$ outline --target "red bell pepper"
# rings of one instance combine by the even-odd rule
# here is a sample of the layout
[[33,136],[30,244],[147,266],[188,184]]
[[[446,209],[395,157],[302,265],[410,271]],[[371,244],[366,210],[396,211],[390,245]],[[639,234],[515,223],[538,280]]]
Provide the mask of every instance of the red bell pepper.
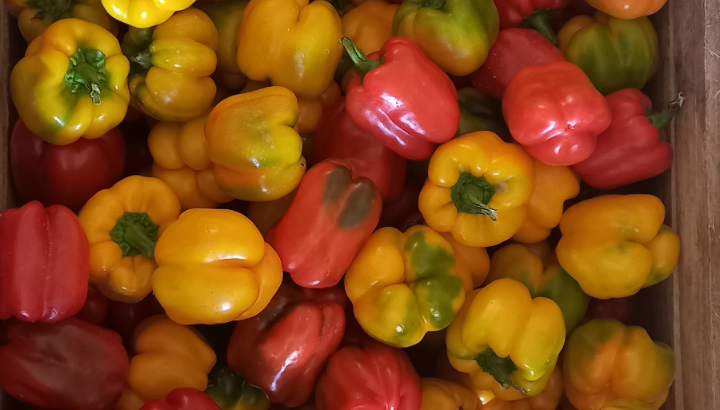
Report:
[[87,237],[75,214],[66,207],[55,205],[45,209],[39,202],[30,202],[21,208],[6,210],[0,218],[0,319],[7,319],[14,316],[21,320],[28,321],[56,322],[74,315],[80,311],[86,300],[88,289],[89,249]]
[[92,324],[100,326],[107,316],[109,305],[109,300],[99,291],[95,285],[88,285],[86,300],[81,310],[74,317]]
[[51,324],[11,321],[8,326],[8,336],[9,344],[0,348],[0,387],[13,397],[38,407],[71,410],[98,410],[111,409],[121,394],[128,376],[129,362],[120,338],[115,332],[95,326],[75,318],[69,318],[61,322]]
[[436,145],[452,139],[456,132],[460,114],[457,102],[457,92],[450,78],[436,65],[426,58],[418,46],[408,39],[396,36],[388,40],[379,51],[372,53],[367,57],[347,38],[341,40],[354,64],[366,75],[352,79],[347,90],[347,112],[359,127],[370,132],[384,144],[402,157],[413,160],[420,160],[430,157]]
[[405,176],[406,160],[389,149],[369,132],[362,129],[355,124],[346,111],[345,97],[325,110],[315,132],[313,159],[315,163],[331,158],[343,160],[355,176],[368,178],[373,182],[383,198],[392,198],[397,197],[405,182]]
[[379,220],[382,204],[380,194],[371,181],[366,178],[356,178],[343,161],[335,160],[326,160],[312,167],[303,178],[296,195],[288,210],[268,235],[268,240],[277,252],[282,262],[284,271],[288,272],[295,283],[305,288],[323,288],[335,286],[340,280],[362,245],[373,232]]
[[289,284],[284,284],[275,295],[267,307],[259,314],[251,318],[238,322],[227,349],[227,361],[233,372],[243,375],[247,382],[260,388],[267,394],[271,402],[282,403],[290,407],[300,406],[310,398],[318,374],[331,354],[337,351],[344,334],[346,297],[342,289],[305,289]]
[[500,29],[515,28],[525,27],[535,29],[555,45],[558,45],[558,37],[552,29],[550,25],[550,11],[562,9],[567,6],[570,0],[494,0],[499,15]]
[[524,145],[530,155],[546,164],[567,166],[576,164],[588,158],[595,148],[597,136],[608,128],[611,118],[609,109],[602,94],[598,92],[585,74],[574,64],[562,61],[540,66],[531,66],[520,70],[510,82],[503,97],[502,106],[504,116],[511,134],[518,143]]
[[382,213],[378,224],[378,228],[387,227],[393,227],[397,229],[401,228],[408,217],[413,214],[419,212],[418,205],[419,196],[422,186],[409,185],[404,187],[397,198],[383,200]]
[[54,205],[64,205],[77,213],[89,198],[99,191],[111,187],[120,179],[123,170],[125,154],[124,141],[117,127],[100,138],[91,140],[82,138],[69,145],[53,145],[43,140],[30,131],[19,118],[13,130],[10,146],[10,160],[12,181],[22,203],[35,200],[47,206]]
[[330,358],[325,372],[318,381],[316,389],[316,410],[378,410],[382,409],[413,410],[420,410],[422,401],[418,375],[402,350],[374,343],[362,348],[350,346],[340,350]]
[[512,28],[500,31],[498,38],[490,50],[485,63],[471,75],[473,87],[485,95],[501,100],[508,84],[519,71],[527,66],[544,65],[558,61],[566,61],[561,51],[535,30]]
[[669,124],[674,114],[680,110],[683,100],[682,96],[678,100],[671,103],[669,109],[661,113],[652,115],[652,105],[650,99],[637,89],[624,89],[608,95],[606,99],[612,115],[612,121],[608,129],[598,136],[596,149],[588,159],[574,166],[575,170],[583,176],[583,180],[590,186],[601,189],[612,189],[650,178],[660,174],[671,167],[673,156],[673,151],[670,145],[659,139],[659,131]]
[[158,399],[150,401],[143,405],[141,410],[220,410],[220,407],[211,399],[202,392],[192,388],[178,388],[169,393],[165,399]]
[[126,303],[114,301],[109,301],[108,313],[106,323],[106,327],[115,331],[120,335],[123,341],[126,346],[131,346],[131,340],[137,325],[149,317],[164,313],[164,310],[157,300],[154,295],[150,294],[138,303]]

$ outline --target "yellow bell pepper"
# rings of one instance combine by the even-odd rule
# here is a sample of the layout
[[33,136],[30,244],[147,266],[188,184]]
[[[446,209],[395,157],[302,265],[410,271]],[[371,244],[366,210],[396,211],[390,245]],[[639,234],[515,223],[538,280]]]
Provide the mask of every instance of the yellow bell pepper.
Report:
[[237,63],[241,71],[249,78],[255,80],[270,80],[273,85],[287,87],[300,97],[317,97],[327,88],[331,81],[343,51],[340,41],[342,37],[342,29],[340,17],[334,7],[325,1],[291,0],[251,0],[245,10],[240,28],[237,58]]
[[135,104],[148,115],[160,121],[187,121],[200,115],[210,108],[216,94],[216,86],[210,76],[215,70],[217,62],[216,51],[218,38],[217,31],[211,19],[203,12],[193,7],[175,14],[170,19],[156,27],[146,29],[130,28],[124,37],[122,45],[123,52],[131,62],[132,67],[129,86]]
[[394,15],[398,8],[398,4],[389,4],[379,0],[372,0],[364,3],[353,9],[342,17],[342,28],[343,36],[348,38],[366,55],[379,50],[386,41],[392,37],[392,24]]
[[527,204],[527,216],[524,223],[512,238],[516,241],[523,243],[537,243],[543,241],[549,237],[552,229],[558,225],[562,216],[564,201],[575,197],[579,194],[580,186],[578,179],[568,167],[548,165],[536,159],[533,159],[533,167],[535,175],[533,192]]
[[169,318],[180,324],[217,324],[250,318],[264,309],[280,286],[283,274],[280,259],[272,247],[264,242],[263,237],[251,221],[241,214],[230,210],[202,209],[192,209],[183,213],[177,221],[169,226],[158,242],[154,253],[158,267],[152,279],[152,290]]
[[121,122],[126,114],[129,98],[127,79],[129,68],[128,60],[123,56],[117,39],[109,32],[98,25],[77,19],[63,19],[54,23],[29,45],[24,58],[13,68],[10,79],[11,96],[19,114],[28,129],[49,143],[60,145],[67,145],[81,138],[93,139],[101,137]]
[[473,392],[462,386],[453,382],[439,379],[421,379],[420,384],[422,392],[422,405],[421,410],[458,410],[458,408],[465,410],[475,410],[478,402]]
[[28,43],[41,35],[55,21],[68,18],[75,18],[99,25],[113,34],[117,33],[117,22],[108,15],[103,8],[100,0],[76,0],[54,1],[8,0],[7,4],[10,14],[17,19],[20,32]]
[[547,384],[565,340],[565,327],[561,310],[554,301],[542,297],[533,299],[527,288],[519,282],[512,279],[503,278],[495,281],[469,295],[465,304],[447,330],[446,343],[448,358],[452,366],[459,371],[471,375],[475,388],[486,390],[489,378],[494,378],[502,389],[493,392],[503,400],[514,400],[538,395]]
[[661,282],[669,276],[677,265],[679,254],[679,238],[668,226],[664,225],[665,209],[661,201],[656,197],[648,195],[609,195],[597,197],[578,203],[566,211],[560,223],[562,237],[556,249],[557,256],[561,266],[576,280],[588,295],[602,299],[627,297],[637,293],[640,289]]
[[490,270],[490,259],[485,248],[465,246],[456,241],[450,233],[441,233],[441,236],[452,246],[456,260],[456,270],[461,271],[459,275],[464,280],[464,287],[467,293],[481,286],[484,282]]
[[639,400],[653,409],[659,409],[665,401],[674,376],[674,357],[673,350],[665,344],[651,340],[646,331],[639,327],[631,326],[627,327],[618,321],[601,319],[591,321],[577,328],[569,338],[563,359],[566,394],[573,406],[579,410],[598,410],[604,408],[618,398]]
[[221,203],[229,202],[234,199],[222,191],[219,186],[214,173],[214,167],[208,156],[208,148],[204,133],[205,124],[210,111],[192,120],[183,123],[169,122],[161,122],[155,125],[149,134],[148,141],[149,150],[154,160],[152,171],[152,175],[166,183],[178,197],[182,210],[193,208],[215,208]]
[[154,251],[157,241],[168,226],[178,218],[180,211],[179,201],[171,189],[159,179],[139,176],[130,176],[120,181],[110,188],[99,192],[90,199],[79,213],[79,220],[87,236],[89,244],[89,279],[91,283],[96,283],[103,294],[110,299],[127,303],[137,303],[151,292],[151,278],[157,266],[154,260]]
[[601,410],[655,410],[654,408],[645,403],[632,399],[621,399],[613,401],[610,405],[608,405]]
[[497,398],[486,404],[481,404],[477,410],[553,410],[557,409],[564,390],[563,385],[562,373],[560,369],[556,367],[551,374],[544,389],[537,396],[524,398],[519,400],[511,401],[507,401]]
[[176,388],[192,388],[202,391],[207,387],[207,375],[216,363],[216,355],[199,333],[192,328],[180,325],[161,315],[144,320],[137,328],[133,344],[135,355],[130,362],[130,368],[126,388],[115,407],[116,410],[138,410],[148,401],[163,398]]
[[132,27],[139,28],[147,28],[155,26],[165,22],[177,11],[186,9],[192,5],[195,0],[101,0],[106,11],[115,19]]
[[[373,233],[353,261],[345,276],[345,290],[353,305],[355,316],[362,327],[369,335],[389,345],[405,348],[419,343],[427,332],[441,330],[449,325],[462,305],[465,297],[464,279],[459,276],[464,271],[456,269],[455,257],[451,245],[439,234],[427,226],[413,226],[404,233],[392,228],[383,228]],[[472,279],[466,278],[465,282],[470,283]]]
[[431,157],[427,180],[420,194],[418,205],[427,225],[440,232],[450,232],[457,241],[467,246],[484,247],[494,246],[509,239],[520,229],[526,218],[526,205],[531,196],[534,182],[532,159],[518,145],[506,143],[492,132],[475,132],[452,140],[440,146]]
[[205,135],[208,142],[210,159],[215,165],[215,173],[221,188],[228,194],[238,199],[252,201],[268,201],[278,199],[290,193],[298,186],[305,171],[306,162],[302,154],[302,140],[294,129],[298,116],[298,106],[296,96],[289,90],[282,87],[269,87],[255,91],[232,96],[219,103],[210,114],[205,127]]

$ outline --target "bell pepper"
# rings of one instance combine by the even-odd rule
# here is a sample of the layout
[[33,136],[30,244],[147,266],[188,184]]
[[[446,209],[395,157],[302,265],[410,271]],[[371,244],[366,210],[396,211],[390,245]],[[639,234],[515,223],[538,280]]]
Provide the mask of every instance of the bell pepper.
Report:
[[93,285],[89,285],[87,289],[87,296],[84,304],[81,309],[74,317],[94,325],[98,326],[102,325],[108,313],[109,307],[109,300]]
[[123,38],[122,47],[123,52],[131,62],[131,67],[129,87],[135,105],[148,115],[160,121],[187,121],[201,115],[210,108],[216,94],[216,86],[210,75],[215,71],[217,63],[216,51],[218,42],[218,33],[211,19],[203,12],[193,7],[175,14],[165,22],[156,27],[142,29],[131,27]]
[[473,392],[458,384],[449,381],[437,379],[421,379],[420,384],[422,391],[422,410],[458,410],[458,408],[465,410],[475,410],[478,404],[478,402]]
[[393,18],[398,8],[398,4],[391,4],[381,0],[370,0],[357,6],[342,16],[342,32],[343,36],[349,38],[363,53],[368,54],[379,50],[386,41],[392,37],[392,30]]
[[393,22],[393,35],[406,37],[416,43],[425,55],[447,73],[458,76],[468,75],[480,67],[485,61],[489,50],[497,38],[499,27],[498,12],[492,0],[404,0],[395,15]]
[[343,348],[331,356],[325,372],[317,382],[315,397],[317,410],[358,410],[374,408],[413,410],[420,410],[422,397],[417,374],[403,351],[374,343],[362,348],[352,346]]
[[527,216],[522,226],[513,236],[514,240],[523,243],[537,243],[549,238],[552,229],[558,225],[563,214],[564,202],[577,196],[580,191],[580,185],[578,179],[568,167],[548,165],[534,158],[533,165],[535,177],[535,183],[533,192],[527,204]]
[[208,154],[208,144],[205,138],[204,129],[210,111],[185,123],[171,122],[161,122],[155,125],[148,136],[148,145],[154,160],[151,174],[167,184],[177,196],[183,210],[194,208],[216,208],[218,204],[230,202],[233,198],[221,190],[215,176],[213,165]]
[[95,140],[80,139],[71,144],[63,146],[50,144],[32,133],[20,118],[14,126],[10,143],[10,164],[12,181],[21,203],[37,200],[47,206],[54,205],[63,205],[75,212],[79,211],[89,198],[101,189],[108,188],[119,180],[124,167],[125,151],[123,138],[117,128],[112,129],[106,134]]
[[101,0],[105,9],[113,18],[134,28],[147,28],[159,25],[165,22],[171,18],[175,12],[187,9],[193,4],[195,0]]
[[510,401],[506,401],[499,398],[495,398],[486,404],[481,404],[477,410],[556,410],[564,391],[562,373],[560,369],[556,367],[551,374],[544,389],[537,396],[529,397],[518,400]]
[[354,63],[365,75],[351,79],[347,92],[347,112],[359,127],[370,132],[388,147],[402,157],[413,160],[421,160],[429,157],[435,148],[435,144],[448,141],[455,135],[459,119],[459,109],[457,103],[457,92],[450,78],[430,60],[426,58],[420,48],[407,38],[395,37],[387,41],[378,52],[372,53],[367,57],[348,39],[341,40]]
[[325,111],[315,134],[313,159],[315,163],[331,158],[341,160],[349,167],[353,175],[370,179],[380,193],[383,199],[397,197],[404,186],[405,176],[406,160],[395,153],[378,140],[369,132],[362,129],[356,125],[346,111],[346,102],[344,98]]
[[651,15],[659,11],[665,4],[667,0],[586,0],[586,2],[596,9],[615,17],[628,20]]
[[341,98],[341,93],[339,85],[335,81],[331,81],[328,87],[320,96],[312,98],[304,97],[298,97],[298,106],[297,131],[302,134],[314,133],[319,125],[325,109],[330,107]]
[[490,271],[485,283],[490,283],[501,278],[511,278],[524,284],[528,289],[532,297],[545,297],[555,302],[562,312],[565,322],[565,326],[567,334],[571,332],[585,315],[588,304],[589,298],[582,290],[577,282],[561,268],[555,259],[550,257],[544,264],[542,258],[534,254],[525,246],[518,244],[510,244],[496,251],[490,262]]
[[525,67],[546,65],[558,61],[565,61],[564,55],[554,45],[535,30],[515,28],[500,30],[497,40],[490,50],[487,59],[483,65],[471,75],[472,86],[482,93],[497,99],[501,100],[508,85],[518,72]]
[[141,410],[218,410],[220,409],[214,401],[200,391],[193,388],[178,388],[169,393],[165,399],[158,399],[150,401],[142,406]]
[[302,140],[294,129],[298,116],[298,108],[297,99],[291,91],[282,87],[270,87],[232,96],[219,103],[212,111],[205,126],[205,135],[208,142],[210,160],[215,164],[215,175],[220,186],[226,193],[238,199],[253,201],[268,201],[278,199],[292,192],[299,184],[305,172],[305,160],[302,154]]
[[485,96],[473,88],[467,87],[458,90],[458,102],[460,110],[460,119],[456,135],[457,137],[480,131],[489,131],[494,133],[506,142],[511,142],[512,138],[504,121],[500,101],[492,97]]
[[659,131],[666,127],[681,107],[684,99],[682,95],[675,101],[671,102],[667,110],[657,114],[652,114],[652,105],[650,99],[640,91],[633,89],[625,89],[607,96],[606,100],[612,114],[612,121],[609,128],[598,136],[596,149],[588,159],[574,166],[574,170],[583,176],[583,180],[590,186],[601,189],[613,189],[659,175],[669,169],[672,163],[673,155],[672,147],[659,139]]
[[328,87],[342,54],[342,48],[339,41],[342,36],[342,25],[339,15],[332,5],[324,1],[292,0],[251,0],[245,10],[240,27],[237,57],[237,63],[241,71],[252,80],[270,80],[273,85],[286,87],[298,96],[307,97],[317,97]]
[[25,57],[16,64],[11,73],[10,82],[11,96],[19,115],[32,133],[52,144],[67,145],[81,138],[93,139],[101,137],[120,124],[126,113],[129,99],[127,80],[129,61],[122,55],[119,43],[112,33],[95,24],[77,19],[63,19],[54,23],[39,37],[32,42],[26,51]]
[[471,278],[462,279],[461,274],[469,274],[468,269],[457,269],[453,248],[442,236],[427,226],[413,226],[404,233],[392,228],[383,228],[375,232],[364,245],[348,270],[345,279],[345,290],[353,305],[355,316],[365,331],[374,338],[390,345],[405,348],[419,343],[427,332],[445,329],[456,316],[465,299],[466,289],[463,283],[472,283]]
[[227,360],[230,367],[236,373],[243,374],[247,382],[262,389],[273,403],[282,403],[289,407],[297,407],[308,401],[314,389],[316,378],[329,358],[338,348],[343,337],[345,325],[345,295],[341,289],[303,289],[290,284],[282,286],[265,310],[253,318],[238,322],[227,349]]
[[137,326],[146,319],[152,316],[164,314],[164,311],[154,296],[150,294],[139,302],[135,303],[126,303],[109,300],[107,319],[104,326],[115,331],[120,335],[128,351],[132,352],[132,337]]
[[585,293],[593,297],[603,299],[627,297],[636,293],[642,288],[654,285],[666,279],[676,267],[679,256],[679,239],[669,226],[663,224],[666,209],[658,198],[650,195],[610,195],[596,197],[576,204],[565,212],[560,222],[561,238],[555,250],[561,266],[579,283]]
[[489,247],[510,239],[522,226],[527,214],[526,205],[530,198],[534,184],[532,159],[517,145],[503,142],[498,136],[490,132],[476,132],[457,138],[440,146],[430,160],[429,175],[419,197],[419,209],[428,225],[440,232],[452,232],[453,237],[463,245],[477,247]]
[[[543,297],[533,299],[527,288],[520,282],[507,278],[500,278],[468,295],[466,303],[448,328],[446,338],[447,354],[452,366],[460,372],[470,374],[476,387],[482,388],[485,383],[475,383],[490,376],[511,396],[506,399],[513,400],[538,395],[545,387],[552,373],[565,340],[565,326],[561,310],[555,302]],[[493,390],[498,397],[506,400],[504,392]]]
[[382,205],[380,195],[372,182],[366,178],[356,177],[344,162],[336,160],[326,160],[312,167],[302,181],[297,194],[285,215],[278,222],[271,242],[278,252],[284,271],[289,273],[293,281],[302,287],[311,288],[325,288],[335,286],[348,268],[362,245],[370,236],[378,223]]
[[485,248],[466,246],[456,241],[450,233],[441,233],[440,235],[451,245],[456,259],[456,269],[459,273],[459,275],[463,281],[463,286],[467,293],[481,286],[485,281],[490,269],[490,259]]
[[587,159],[595,149],[597,136],[607,129],[611,120],[610,111],[602,95],[598,92],[585,74],[575,65],[568,62],[556,62],[541,66],[528,66],[518,72],[509,83],[502,100],[503,113],[513,138],[525,147],[531,156],[549,165],[573,165]]
[[154,249],[157,240],[168,226],[177,219],[180,212],[180,205],[176,196],[168,186],[158,179],[139,176],[130,176],[120,181],[111,188],[99,192],[90,199],[79,214],[79,220],[85,232],[90,246],[89,279],[91,283],[97,284],[102,293],[111,300],[130,303],[138,302],[151,292],[150,280],[157,266],[154,260]]
[[273,225],[282,218],[282,216],[286,213],[297,193],[297,190],[284,197],[273,201],[261,202],[249,202],[248,209],[246,215],[255,225],[262,235],[267,239],[267,235]]
[[15,317],[21,320],[31,322],[40,321],[48,323],[57,322],[74,315],[82,309],[87,296],[88,242],[78,219],[73,212],[62,206],[52,206],[46,209],[37,202],[30,202],[21,208],[5,210],[0,217],[0,287],[0,320]]
[[266,395],[263,391],[247,382],[242,376],[234,373],[226,364],[212,371],[208,377],[208,386],[204,393],[209,397],[219,406],[221,410],[268,410],[269,406],[269,402]]
[[418,213],[418,199],[421,187],[413,185],[405,185],[400,192],[395,198],[384,199],[382,209],[380,220],[378,224],[378,228],[387,227],[393,227],[398,229],[402,229],[404,223],[410,215]]
[[645,403],[632,399],[621,399],[613,401],[609,406],[604,406],[602,410],[654,410],[654,408]]
[[565,8],[571,0],[494,0],[499,16],[500,29],[503,30],[510,28],[531,28],[538,32],[556,46],[558,45],[558,38],[550,24],[551,12],[557,10]]
[[155,251],[155,257],[158,267],[152,279],[153,291],[169,318],[180,324],[215,324],[250,318],[264,309],[278,289],[282,280],[281,262],[273,248],[264,242],[263,237],[251,221],[241,214],[230,210],[192,209],[183,213],[178,220],[167,228],[167,234],[159,239]]
[[8,0],[7,4],[8,10],[13,17],[17,18],[20,31],[25,40],[29,43],[42,34],[55,21],[68,18],[75,18],[99,25],[113,34],[117,34],[117,23],[104,10],[100,0],[72,0],[59,2],[55,1]]
[[666,344],[653,341],[643,328],[632,326],[627,327],[616,320],[593,320],[577,328],[570,337],[563,358],[566,394],[570,402],[579,410],[601,409],[618,398],[639,400],[654,409],[660,408],[665,401],[674,376],[674,351]]
[[195,329],[175,323],[163,315],[150,317],[143,322],[136,329],[133,344],[135,355],[130,362],[130,368],[126,386],[115,408],[117,410],[140,410],[144,404],[153,400],[164,398],[174,390],[180,388],[191,388],[203,391],[207,386],[207,376],[216,361],[216,355]]
[[657,35],[648,17],[642,17],[632,20],[622,20],[597,11],[594,17],[580,16],[574,18],[564,25],[559,33],[560,48],[568,61],[580,67],[599,91],[605,95],[627,88],[642,88],[655,73],[658,61],[657,52]]
[[9,395],[39,408],[60,408],[70,410],[110,410],[121,393],[128,374],[128,358],[119,336],[113,332],[74,318],[69,318],[60,322],[51,324],[10,321],[7,326],[8,344],[0,348],[0,387]]

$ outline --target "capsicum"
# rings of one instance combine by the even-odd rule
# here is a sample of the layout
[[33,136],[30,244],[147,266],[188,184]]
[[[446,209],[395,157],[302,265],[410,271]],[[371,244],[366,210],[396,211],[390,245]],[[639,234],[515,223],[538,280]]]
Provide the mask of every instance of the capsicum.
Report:
[[34,134],[52,144],[67,145],[81,138],[93,139],[101,137],[119,124],[125,116],[129,100],[127,77],[129,70],[128,60],[122,55],[120,45],[114,35],[96,24],[77,19],[63,19],[54,23],[28,46],[24,58],[15,65],[10,77],[10,90],[13,101],[20,117]]
[[602,410],[655,410],[654,408],[647,404],[637,400],[633,399],[619,399],[614,401],[608,405],[602,408]]
[[455,255],[456,263],[456,267],[463,282],[466,292],[468,292],[481,286],[485,281],[490,269],[490,259],[486,249],[481,247],[473,247],[464,245],[455,240],[451,233],[441,233],[441,235],[451,246]]
[[668,0],[586,0],[592,7],[612,16],[622,19],[633,19],[654,14],[662,8]]
[[382,204],[379,192],[369,179],[355,176],[344,162],[333,160],[326,160],[312,167],[303,179],[290,207],[277,224],[271,241],[281,259],[284,271],[288,272],[294,282],[301,286],[309,288],[323,288],[335,286],[348,268],[362,245],[371,235],[379,220]]
[[248,382],[262,389],[273,403],[282,403],[289,407],[297,407],[306,402],[312,394],[316,379],[328,359],[338,348],[343,337],[345,326],[345,295],[341,289],[302,289],[290,283],[282,286],[266,308],[258,316],[238,322],[227,349],[227,361],[233,371],[243,375]]
[[277,200],[262,202],[251,202],[249,203],[246,215],[255,225],[260,232],[267,240],[269,231],[275,223],[279,221],[289,208],[297,192],[297,190]]
[[0,387],[8,394],[25,402],[41,408],[59,408],[71,410],[110,410],[121,394],[128,372],[128,358],[120,338],[115,332],[95,326],[75,318],[69,318],[60,322],[51,324],[10,321],[7,326],[7,345],[0,347]]
[[216,93],[216,86],[210,76],[216,69],[217,61],[216,51],[218,42],[218,33],[211,19],[203,12],[193,7],[175,14],[165,22],[156,27],[142,29],[131,27],[123,38],[122,47],[123,52],[131,62],[131,67],[129,87],[135,105],[148,115],[161,121],[187,121],[200,115],[210,108]]
[[398,8],[398,4],[391,4],[381,0],[371,0],[363,3],[354,8],[342,16],[342,30],[343,36],[349,38],[363,53],[368,54],[379,50],[386,41],[392,37],[392,30],[393,18]]
[[237,199],[253,201],[268,201],[278,199],[292,192],[299,184],[305,172],[305,160],[302,154],[302,141],[299,135],[294,129],[298,116],[298,106],[297,99],[291,91],[282,87],[270,87],[232,96],[219,103],[212,111],[205,125],[205,134],[208,144],[210,160],[215,164],[215,175],[222,190]]
[[551,374],[544,389],[537,396],[523,398],[518,400],[508,401],[496,397],[489,402],[480,406],[478,410],[555,410],[559,408],[560,400],[563,395],[564,390],[562,372],[557,366]]
[[157,315],[164,314],[164,311],[152,293],[139,302],[135,303],[126,303],[109,300],[107,320],[105,322],[106,327],[117,332],[121,337],[128,351],[132,352],[132,337],[135,330],[139,324],[149,317]]
[[532,159],[517,145],[503,142],[498,136],[490,132],[476,132],[454,139],[439,147],[430,160],[429,175],[420,195],[419,208],[427,224],[440,232],[451,232],[454,238],[462,244],[475,247],[490,247],[509,239],[519,230],[526,218],[526,204],[530,199],[534,184]]
[[475,132],[482,131],[489,131],[494,133],[504,140],[510,142],[512,138],[504,121],[500,101],[492,97],[484,95],[469,86],[458,91],[458,102],[460,110],[460,119],[457,131],[455,136],[461,136]]
[[650,195],[609,195],[596,197],[576,204],[565,212],[560,222],[561,238],[556,249],[557,256],[561,266],[579,283],[585,293],[593,297],[603,299],[627,297],[636,293],[642,288],[654,285],[666,279],[676,267],[679,256],[679,239],[669,226],[664,225],[665,207],[658,198]]
[[202,392],[193,388],[177,388],[171,392],[163,399],[158,399],[152,400],[143,405],[141,410],[221,410],[216,403]]
[[683,96],[670,103],[668,110],[653,115],[651,100],[637,89],[624,89],[607,96],[606,100],[612,114],[612,121],[609,128],[598,136],[596,149],[589,158],[573,167],[583,178],[584,182],[593,187],[603,189],[612,189],[656,176],[669,169],[673,159],[673,150],[669,144],[659,139],[659,131],[666,127],[682,106]]
[[100,0],[72,0],[59,2],[53,1],[9,0],[8,5],[10,14],[17,18],[20,31],[25,40],[29,43],[41,35],[53,23],[58,20],[68,18],[75,18],[99,25],[115,35],[117,31],[117,23],[104,10]]
[[478,404],[478,402],[473,392],[462,386],[453,382],[437,379],[421,379],[420,384],[422,391],[422,410],[456,410],[459,408],[463,410],[475,410]]
[[418,200],[421,187],[414,184],[406,184],[400,192],[397,197],[383,200],[382,213],[378,224],[378,228],[387,227],[393,227],[401,230],[407,218],[414,214],[419,213],[418,206]]
[[674,379],[674,351],[666,344],[653,341],[643,328],[632,326],[627,327],[618,321],[601,319],[591,321],[577,328],[569,338],[563,359],[566,394],[570,402],[579,410],[601,409],[616,399],[633,399],[641,401],[654,409],[660,408],[667,398],[669,388]]
[[205,394],[209,397],[219,406],[221,410],[268,410],[270,404],[265,393],[257,387],[250,384],[240,375],[233,372],[227,364],[225,364],[213,370],[208,377],[208,386],[205,390]]
[[580,16],[574,18],[564,25],[559,33],[560,41],[560,48],[568,61],[580,67],[599,91],[606,95],[626,88],[641,89],[655,73],[657,65],[657,35],[648,17],[642,17],[632,20],[625,20],[609,16],[601,12],[597,12],[594,17]]
[[567,62],[556,62],[541,66],[529,66],[522,69],[515,75],[506,88],[502,102],[504,116],[513,137],[517,142],[525,146],[530,155],[549,165],[573,165],[587,159],[595,149],[597,136],[609,127],[611,119],[610,112],[603,96],[598,92],[585,74],[574,64]]
[[151,289],[150,279],[157,266],[154,260],[154,250],[157,239],[170,224],[177,219],[180,212],[180,205],[176,196],[167,185],[158,179],[139,176],[130,176],[120,181],[111,188],[99,192],[90,199],[80,212],[79,219],[87,237],[90,247],[89,279],[91,283],[96,283],[103,294],[111,300],[131,303],[138,302],[150,293]]
[[158,267],[152,279],[152,289],[159,302],[163,306],[169,318],[180,324],[214,324],[250,318],[264,309],[278,289],[282,280],[281,260],[271,246],[266,244],[257,228],[242,214],[229,210],[201,209],[191,209],[180,215],[179,219],[168,227],[165,234],[158,241],[155,251],[155,257]]
[[499,25],[498,12],[492,0],[404,0],[395,15],[393,22],[393,34],[409,38],[416,43],[427,57],[447,73],[458,76],[462,76],[472,73],[484,63],[490,48],[497,38]]
[[0,320],[15,317],[24,321],[57,322],[74,315],[80,311],[87,297],[88,243],[81,225],[74,213],[67,208],[57,205],[46,209],[37,202],[30,202],[21,208],[5,210],[0,217],[0,311]]
[[165,22],[177,11],[186,9],[192,5],[195,0],[101,0],[106,11],[115,19],[132,27],[139,28],[147,28],[155,26]]
[[354,63],[365,75],[351,79],[347,92],[347,112],[359,127],[370,132],[384,144],[402,157],[413,160],[420,160],[430,157],[437,143],[447,142],[455,135],[459,120],[459,111],[455,86],[447,75],[423,54],[420,48],[407,38],[395,37],[387,41],[379,51],[372,53],[367,57],[348,39],[342,39],[343,44]]
[[521,28],[519,27],[531,28],[538,32],[556,46],[558,43],[558,39],[550,24],[551,11],[562,9],[568,5],[569,0],[494,0],[499,16],[500,29],[503,30],[510,28]]

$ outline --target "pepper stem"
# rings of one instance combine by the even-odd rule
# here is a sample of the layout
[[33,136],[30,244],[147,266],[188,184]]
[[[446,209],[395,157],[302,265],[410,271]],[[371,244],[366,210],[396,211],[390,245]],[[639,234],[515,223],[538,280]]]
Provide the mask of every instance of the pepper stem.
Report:
[[356,67],[364,73],[366,73],[378,67],[382,64],[382,60],[369,60],[363,52],[348,38],[344,36],[340,41],[343,46]]
[[650,124],[658,130],[661,130],[667,126],[671,121],[676,114],[681,111],[685,98],[683,93],[679,93],[677,99],[670,102],[667,109],[659,113],[655,114],[650,114],[653,108],[649,107],[646,116]]
[[443,8],[445,4],[445,0],[422,0],[421,4],[420,5],[421,8],[428,8],[432,9],[439,10]]
[[457,182],[451,189],[451,199],[458,212],[476,215],[483,215],[488,216],[492,221],[497,221],[497,211],[487,206],[496,192],[492,185],[488,183],[486,179],[482,177],[476,177],[469,173],[462,173]]
[[107,73],[105,69],[105,56],[100,50],[85,48],[78,48],[75,54],[69,58],[69,66],[65,76],[65,81],[67,86],[72,94],[85,94],[90,95],[93,105],[99,105],[101,101],[101,95],[102,89],[107,87]]
[[551,10],[547,9],[542,9],[536,11],[532,14],[524,19],[522,25],[523,28],[530,28],[536,30],[546,38],[554,45],[557,47],[559,44],[559,39],[557,35],[550,26]]
[[154,250],[157,238],[158,226],[154,224],[146,213],[126,213],[119,218],[110,233],[111,239],[121,248],[123,256],[130,256],[143,255],[151,259],[154,259]]
[[43,19],[49,15],[52,19],[53,22],[59,19],[69,11],[72,5],[72,0],[26,0],[25,4],[29,7],[37,11],[34,18],[39,19]]

